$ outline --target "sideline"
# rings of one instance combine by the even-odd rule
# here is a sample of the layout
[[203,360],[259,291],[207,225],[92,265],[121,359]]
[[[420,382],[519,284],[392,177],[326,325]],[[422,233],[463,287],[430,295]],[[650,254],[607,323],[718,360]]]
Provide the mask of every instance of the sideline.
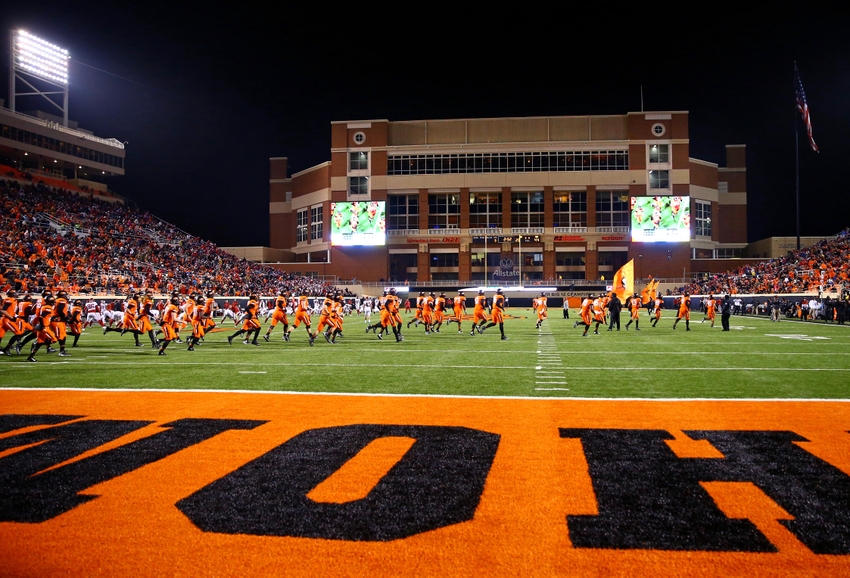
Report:
[[47,387],[43,388],[7,387],[0,387],[0,391],[57,391],[124,393],[185,393],[250,394],[287,395],[398,398],[464,399],[546,401],[560,400],[569,401],[603,401],[608,402],[619,401],[656,402],[825,402],[850,403],[850,398],[705,398],[654,398],[626,397],[622,398],[588,397],[489,396],[473,395],[367,393],[287,391],[275,390],[228,390],[206,389],[153,389],[135,388],[131,389],[111,388],[101,388]]
[[[823,320],[817,320],[805,321],[795,318],[782,318],[779,323],[784,322],[795,323],[805,325],[815,325],[819,327],[840,327],[844,329],[850,328],[850,324],[840,325],[836,322],[832,323],[827,323]],[[771,321],[769,316],[747,314],[745,315],[732,315],[730,320],[737,318],[745,318],[766,321]]]

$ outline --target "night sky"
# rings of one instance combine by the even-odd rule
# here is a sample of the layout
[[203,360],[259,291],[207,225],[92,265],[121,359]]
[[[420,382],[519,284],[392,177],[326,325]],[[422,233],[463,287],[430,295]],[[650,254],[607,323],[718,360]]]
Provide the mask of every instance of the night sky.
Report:
[[[359,5],[335,13],[330,4],[281,5],[272,12],[261,3],[234,3],[220,10],[207,3],[188,8],[179,4],[135,3],[130,9],[115,3],[16,3],[1,14],[4,72],[0,81],[3,99],[8,97],[8,30],[21,27],[71,52],[70,118],[99,136],[127,141],[126,176],[111,179],[110,187],[161,218],[220,245],[268,245],[268,158],[286,155],[293,173],[329,160],[330,121],[375,119],[404,120],[482,117],[606,114],[640,111],[642,86],[645,110],[689,110],[691,156],[725,165],[724,144],[748,145],[749,240],[795,235],[795,126],[800,128],[801,234],[830,235],[850,225],[848,182],[840,176],[850,158],[850,37],[846,9],[788,6],[749,12],[739,4],[675,4],[676,17],[659,5],[643,4],[633,12],[611,3],[596,11],[569,6],[555,11],[522,4],[479,4],[469,10],[449,4],[398,5],[371,12]],[[795,105],[793,67],[796,59],[806,91],[819,154],[810,151]]]

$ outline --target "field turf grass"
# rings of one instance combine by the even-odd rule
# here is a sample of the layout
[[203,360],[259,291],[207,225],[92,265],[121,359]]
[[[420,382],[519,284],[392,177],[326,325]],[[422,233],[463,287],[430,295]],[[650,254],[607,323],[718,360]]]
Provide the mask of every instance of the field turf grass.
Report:
[[606,331],[585,336],[556,310],[539,331],[530,309],[510,309],[502,341],[497,326],[470,337],[470,321],[426,336],[422,328],[405,330],[403,343],[366,332],[362,317],[346,317],[344,336],[333,346],[320,336],[312,348],[302,327],[285,343],[278,328],[258,347],[226,342],[234,326],[211,333],[193,353],[175,342],[161,358],[144,335],[136,348],[131,337],[89,328],[67,358],[38,351],[38,363],[26,363],[26,355],[0,358],[0,576],[551,576],[850,576],[849,327],[733,316],[731,332],[711,327],[695,312],[689,333],[666,312],[656,329],[642,316],[640,330]]
[[0,358],[0,387],[235,390],[382,394],[586,398],[757,399],[847,399],[850,395],[850,327],[784,320],[776,324],[763,317],[732,317],[732,331],[721,332],[719,316],[713,329],[695,312],[688,333],[682,321],[674,331],[671,311],[653,329],[644,313],[639,331],[624,329],[629,317],[622,315],[621,329],[582,336],[582,328],[573,328],[576,312],[566,321],[557,309],[538,331],[531,309],[511,309],[504,328],[509,340],[501,340],[497,326],[470,337],[471,322],[466,321],[460,334],[455,324],[443,326],[440,334],[425,335],[422,327],[404,329],[405,341],[398,343],[389,334],[380,342],[373,333],[366,333],[362,316],[346,317],[343,336],[332,346],[320,335],[310,347],[303,326],[293,333],[291,343],[282,341],[282,326],[275,328],[269,343],[260,338],[258,347],[243,345],[241,336],[229,345],[226,338],[236,330],[229,321],[208,336],[192,353],[183,344],[171,343],[165,356],[157,356],[147,336],[141,336],[142,347],[134,347],[131,335],[103,334],[98,325],[86,330],[69,358],[38,351],[38,363],[27,363],[25,354]]

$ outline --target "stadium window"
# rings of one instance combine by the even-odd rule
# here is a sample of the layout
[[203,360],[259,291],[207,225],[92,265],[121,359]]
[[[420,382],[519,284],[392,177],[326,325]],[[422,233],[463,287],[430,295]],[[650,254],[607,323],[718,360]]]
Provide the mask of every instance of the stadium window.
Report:
[[596,201],[596,213],[597,227],[628,227],[630,219],[628,193],[624,191],[598,191]]
[[308,209],[304,208],[297,211],[296,241],[301,242],[307,241],[308,235]]
[[700,236],[711,237],[712,232],[711,221],[711,202],[695,200],[695,235]]
[[349,195],[368,195],[369,191],[368,186],[368,177],[362,176],[358,176],[354,177],[349,177]]
[[665,144],[653,144],[649,146],[649,163],[669,163],[669,145]]
[[556,254],[556,265],[561,266],[585,266],[585,252],[565,252]]
[[349,171],[368,170],[369,167],[368,156],[368,151],[349,152]]
[[669,189],[669,171],[665,170],[649,170],[649,189]]
[[428,225],[429,229],[454,228],[459,228],[460,207],[459,206],[460,194],[428,194]]
[[[599,170],[628,170],[628,151],[608,151],[541,152],[537,151],[498,153],[467,153],[408,155],[393,155],[387,157],[387,171],[389,175],[444,174],[554,171],[561,172]],[[369,166],[360,169],[359,162],[349,160],[349,171],[364,170]]]
[[459,257],[457,253],[436,253],[431,255],[431,267],[438,267],[442,268],[447,267],[459,267]]
[[323,209],[322,205],[317,205],[312,207],[311,208],[311,227],[310,240],[322,240],[323,236]]
[[388,196],[388,217],[387,228],[390,230],[398,230],[419,229],[419,221],[418,194],[401,194],[397,195],[393,194]]
[[730,248],[723,249],[719,248],[715,250],[715,258],[720,259],[726,259],[741,258],[742,249],[728,249]]
[[502,196],[500,192],[493,192],[489,193],[470,193],[470,205],[469,209],[470,217],[470,228],[499,228],[502,224]]
[[544,195],[542,191],[536,192],[511,192],[511,227],[516,228],[544,227]]
[[490,249],[487,253],[484,252],[484,248],[482,246],[471,253],[471,266],[476,267],[484,267],[486,262],[486,267],[499,267],[501,260],[501,254],[499,250]]
[[587,227],[587,194],[584,190],[577,192],[555,192],[553,209],[554,219],[553,227]]

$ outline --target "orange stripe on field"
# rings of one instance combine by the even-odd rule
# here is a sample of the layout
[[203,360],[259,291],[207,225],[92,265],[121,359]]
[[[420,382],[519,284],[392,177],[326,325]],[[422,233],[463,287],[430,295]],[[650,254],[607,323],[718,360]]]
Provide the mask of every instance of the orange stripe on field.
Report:
[[305,495],[315,502],[336,503],[343,503],[365,498],[374,487],[404,455],[416,441],[412,438],[406,437],[388,437],[377,439],[371,442],[333,474]]
[[[253,430],[231,430],[82,492],[99,497],[42,523],[0,523],[0,574],[34,576],[285,575],[297,576],[576,575],[850,575],[850,556],[814,555],[776,520],[788,517],[769,497],[750,484],[706,482],[703,486],[728,517],[748,517],[779,551],[767,554],[585,549],[572,547],[566,521],[568,515],[597,515],[597,503],[580,440],[560,438],[559,428],[662,429],[676,439],[666,441],[677,457],[721,458],[712,446],[686,437],[687,430],[790,430],[810,441],[796,444],[850,476],[850,408],[847,403],[691,401],[671,402],[421,398],[203,393],[0,390],[0,414],[77,414],[89,419],[155,421],[152,425],[112,443],[116,445],[160,431],[162,425],[185,417],[267,421]],[[174,504],[307,430],[355,424],[461,426],[500,435],[498,448],[473,520],[387,542],[363,542],[202,532]],[[310,493],[316,501],[337,502],[358,499],[411,447],[406,437],[376,439]]]

